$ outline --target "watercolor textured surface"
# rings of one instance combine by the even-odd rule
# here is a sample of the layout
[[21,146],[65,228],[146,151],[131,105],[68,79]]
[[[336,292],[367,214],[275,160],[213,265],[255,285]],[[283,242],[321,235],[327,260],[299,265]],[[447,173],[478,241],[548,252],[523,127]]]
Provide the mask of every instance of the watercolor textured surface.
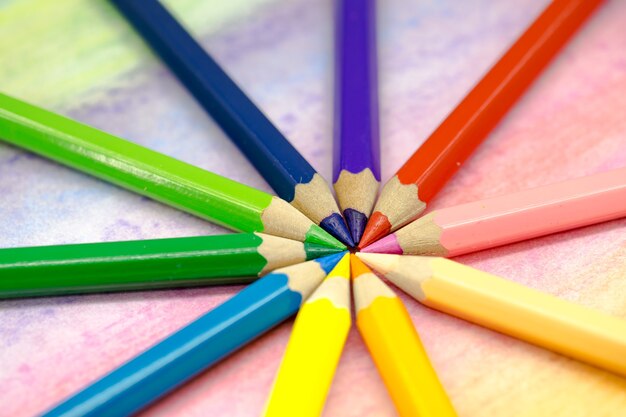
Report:
[[[167,154],[266,191],[271,189],[108,2],[81,0],[0,0],[0,84],[5,93],[53,110]],[[626,1],[609,0],[599,9],[428,208],[435,209],[626,166],[626,47]],[[23,417],[41,412],[233,295],[241,286],[0,301],[0,415]],[[378,7],[382,179],[385,183],[499,56],[547,4],[548,0],[518,0],[514,6],[498,0],[446,1],[387,0]],[[321,174],[330,180],[332,167],[333,2],[301,0],[169,0],[165,2]],[[620,416],[626,408],[626,379],[428,309],[401,294],[441,380],[460,416]],[[0,142],[0,247],[156,238],[224,233],[224,229],[9,146]],[[626,319],[626,218],[455,258],[461,262],[545,292]],[[145,416],[259,415],[262,410],[293,325],[289,321],[146,410]],[[394,408],[358,333],[352,329],[326,404],[325,416],[394,416]]]

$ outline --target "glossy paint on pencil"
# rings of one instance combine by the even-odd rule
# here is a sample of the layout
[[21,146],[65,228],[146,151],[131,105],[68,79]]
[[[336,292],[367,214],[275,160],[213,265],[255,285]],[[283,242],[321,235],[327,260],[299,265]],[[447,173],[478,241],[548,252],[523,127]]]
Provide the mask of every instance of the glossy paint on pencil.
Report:
[[45,417],[110,415],[119,416],[129,416],[245,345],[296,313],[302,302],[312,293],[343,255],[341,253],[277,270],[250,285],[222,304],[121,366],[44,414]]
[[338,252],[337,249],[285,239],[270,235],[238,234],[113,242],[74,244],[0,249],[0,299],[9,298],[119,291],[248,283],[271,270]]
[[447,117],[383,188],[367,226],[359,247],[364,247],[407,224],[419,216],[429,202],[458,170],[472,153],[483,141],[562,47],[603,0],[554,0]]
[[456,413],[435,372],[409,315],[404,305],[394,292],[366,267],[357,257],[352,255],[352,272],[357,326],[364,340],[400,416],[405,417],[456,417]]
[[360,258],[414,298],[425,305],[463,319],[621,375],[626,377],[626,320],[611,316],[475,269],[444,258],[360,253]]
[[358,244],[377,196],[380,180],[380,160],[376,34],[376,0],[340,0],[335,3],[335,123],[333,184],[343,213],[352,234],[353,240]]
[[301,241],[306,241],[344,249],[344,245],[337,241],[284,201],[264,192],[175,159],[70,119],[0,93],[0,139],[117,185],[167,204],[228,228],[246,232],[261,232]]
[[298,314],[284,355],[279,369],[264,413],[264,417],[279,417],[291,415],[302,417],[315,417],[321,415],[351,324],[350,301],[350,255],[346,254],[304,304]]
[[254,166],[280,197],[293,205],[315,222],[345,244],[352,248],[354,244],[327,183],[226,73],[158,0],[111,0],[163,60]]
[[367,247],[362,252],[420,255],[433,255],[450,257],[602,222],[626,216],[626,168],[613,170],[492,198],[433,211]]

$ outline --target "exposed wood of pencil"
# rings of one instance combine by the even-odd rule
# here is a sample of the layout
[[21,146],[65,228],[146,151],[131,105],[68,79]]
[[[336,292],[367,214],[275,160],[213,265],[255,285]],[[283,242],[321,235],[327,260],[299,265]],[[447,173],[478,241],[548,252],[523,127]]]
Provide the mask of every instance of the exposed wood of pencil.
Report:
[[487,136],[561,48],[603,0],[554,0],[486,74],[422,145],[418,149],[383,188],[379,199],[370,218],[359,247],[365,247],[387,234],[396,230],[413,220],[423,211],[426,205],[463,164],[476,148]]
[[362,260],[419,301],[428,306],[458,317],[613,372],[626,376],[626,321],[555,297],[444,258],[374,254],[358,254]]
[[626,216],[626,167],[597,174],[474,202],[437,210],[416,220],[392,234],[363,249],[364,252],[447,256],[451,257],[467,253],[615,219]]

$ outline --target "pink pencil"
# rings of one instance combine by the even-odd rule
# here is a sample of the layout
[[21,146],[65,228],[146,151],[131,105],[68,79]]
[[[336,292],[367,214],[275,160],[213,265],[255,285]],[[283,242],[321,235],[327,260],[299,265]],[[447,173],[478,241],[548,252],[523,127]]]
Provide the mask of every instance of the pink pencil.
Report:
[[363,252],[420,255],[434,255],[450,257],[566,230],[593,224],[626,216],[626,167],[611,171],[540,187],[511,194],[434,211],[362,250]]

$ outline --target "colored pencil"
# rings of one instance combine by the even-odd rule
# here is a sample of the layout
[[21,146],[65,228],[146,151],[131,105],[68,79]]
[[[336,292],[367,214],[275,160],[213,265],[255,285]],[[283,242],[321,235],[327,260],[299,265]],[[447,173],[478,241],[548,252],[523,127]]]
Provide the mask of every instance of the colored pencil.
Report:
[[246,232],[260,232],[301,241],[321,244],[341,249],[345,247],[283,200],[266,193],[135,144],[88,126],[5,95],[0,94],[0,139],[79,170],[229,228]]
[[343,252],[274,271],[248,286],[230,299],[121,366],[47,412],[44,416],[86,416],[105,415],[126,416],[131,415],[269,330],[297,312],[302,302],[310,295],[339,260],[343,257]]
[[423,304],[446,313],[511,336],[613,372],[626,376],[626,321],[552,296],[503,279],[444,258],[359,253],[359,258]]
[[525,32],[478,83],[383,188],[367,226],[359,247],[364,247],[407,224],[419,216],[427,204],[460,167],[475,149],[487,136],[548,63],[603,0],[554,0]]
[[337,249],[290,240],[263,234],[243,234],[237,234],[129,241],[13,248],[0,249],[0,299],[24,297],[182,287],[249,283],[255,278],[275,269],[336,253]]
[[405,417],[448,417],[457,416],[437,376],[403,303],[386,284],[377,277],[354,254],[351,261],[357,326],[364,340],[400,416]]
[[434,255],[450,257],[601,222],[626,216],[626,167],[593,175],[448,208],[434,211],[414,221],[408,225],[365,248],[362,252],[420,255]]
[[111,0],[197,100],[246,156],[277,194],[297,208],[331,234],[350,247],[355,246],[328,184],[213,59],[158,0]]
[[336,2],[335,56],[335,138],[333,183],[340,207],[345,218],[355,243],[359,242],[376,199],[380,182],[380,162],[376,35],[376,0],[340,0]]
[[264,416],[284,416],[315,417],[322,413],[323,407],[351,325],[350,300],[350,255],[346,254],[301,308],[296,318],[294,326],[265,410]]

